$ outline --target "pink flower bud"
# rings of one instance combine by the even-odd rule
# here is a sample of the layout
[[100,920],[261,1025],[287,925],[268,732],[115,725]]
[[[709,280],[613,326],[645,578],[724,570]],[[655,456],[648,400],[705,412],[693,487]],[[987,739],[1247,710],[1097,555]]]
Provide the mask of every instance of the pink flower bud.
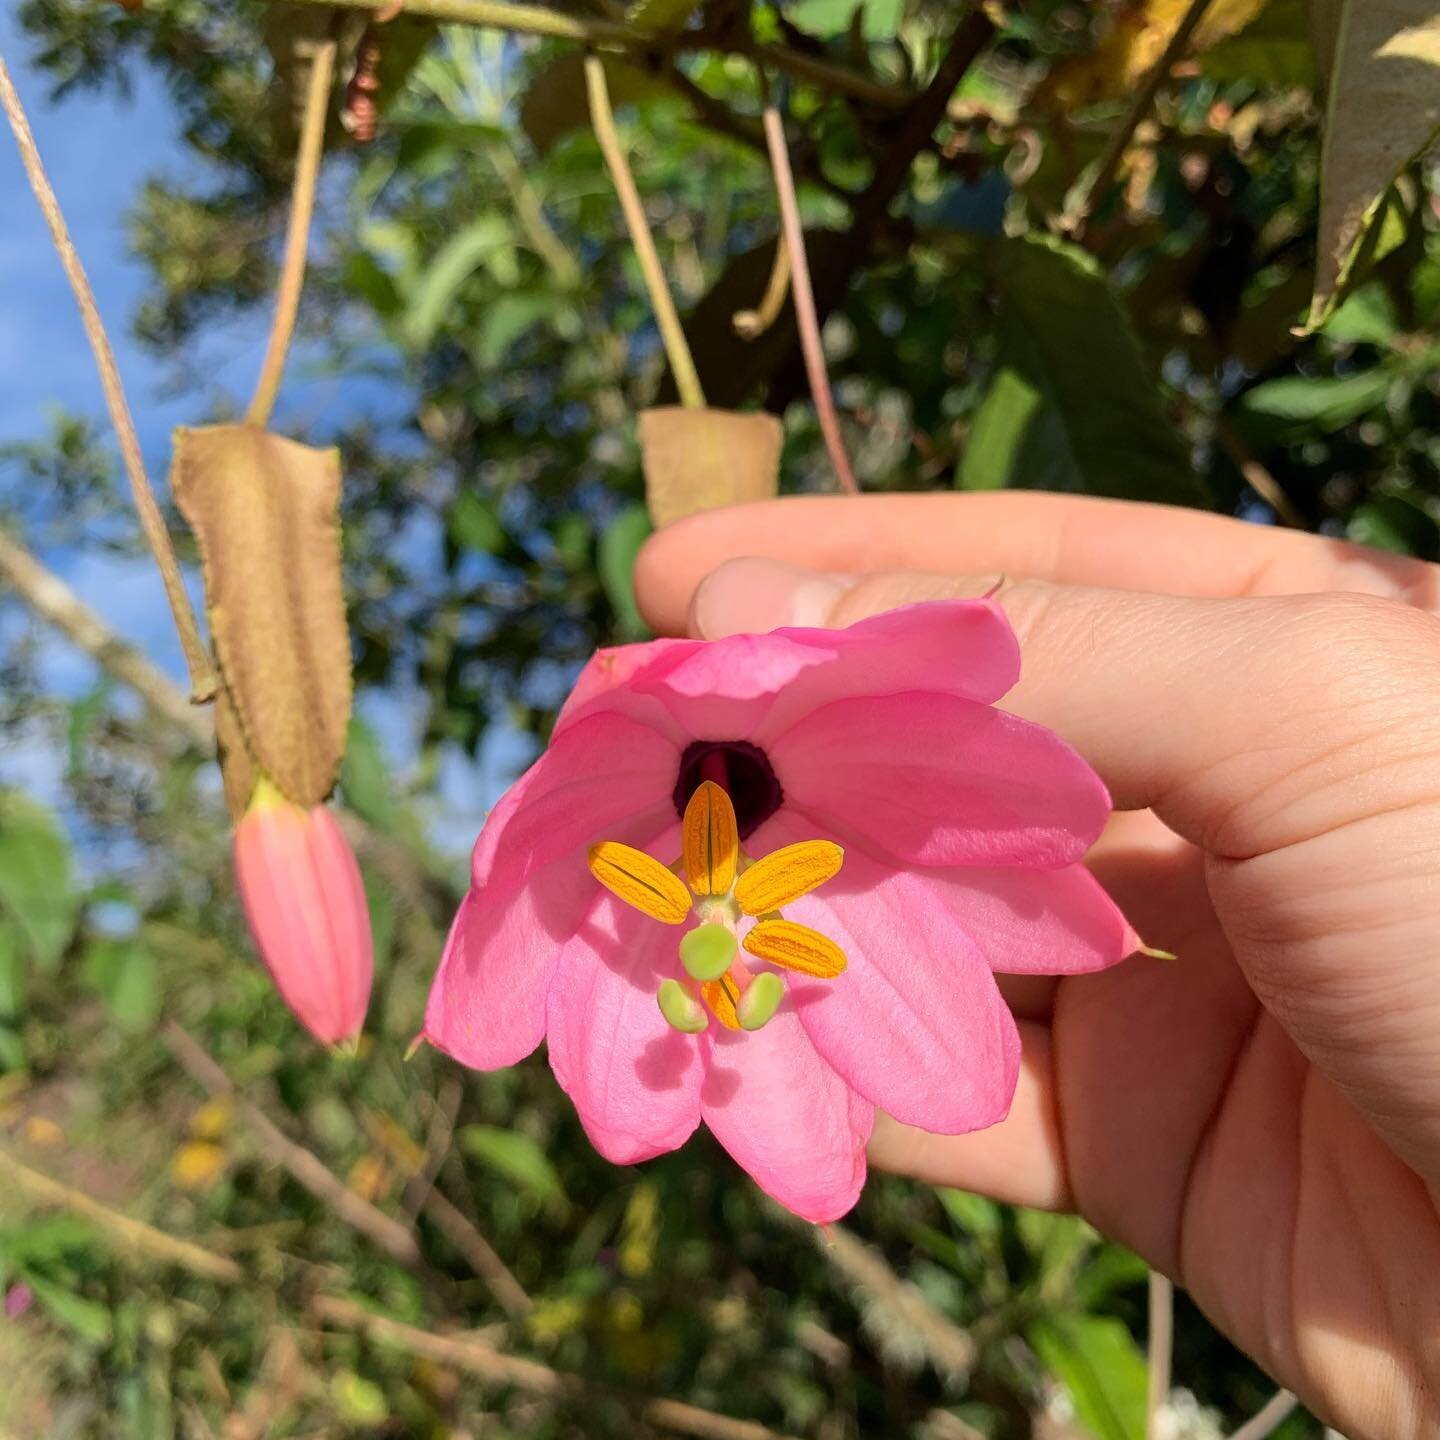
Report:
[[236,874],[251,934],[283,999],[303,1025],[322,1043],[334,1045],[357,1036],[363,1025],[373,979],[373,952],[368,907],[357,862],[335,818],[323,805],[307,811],[284,797],[272,784],[262,778],[235,832]]

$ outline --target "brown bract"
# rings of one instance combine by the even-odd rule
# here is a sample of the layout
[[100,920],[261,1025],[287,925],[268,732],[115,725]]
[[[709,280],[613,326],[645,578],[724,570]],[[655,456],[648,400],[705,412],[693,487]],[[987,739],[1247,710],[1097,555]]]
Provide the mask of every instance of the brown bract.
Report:
[[[293,802],[307,807],[320,803],[333,787],[344,748],[351,701],[351,664],[341,585],[338,510],[340,479],[338,451],[314,449],[246,424],[176,430],[171,484],[176,501],[199,541],[212,639],[247,755]],[[234,808],[233,788],[249,785],[239,767],[227,779],[227,799]],[[226,717],[216,715],[222,745],[225,741]]]
[[775,416],[762,412],[746,413],[678,406],[652,408],[639,413],[638,428],[648,507],[657,528],[702,510],[770,498],[777,494],[783,428]]

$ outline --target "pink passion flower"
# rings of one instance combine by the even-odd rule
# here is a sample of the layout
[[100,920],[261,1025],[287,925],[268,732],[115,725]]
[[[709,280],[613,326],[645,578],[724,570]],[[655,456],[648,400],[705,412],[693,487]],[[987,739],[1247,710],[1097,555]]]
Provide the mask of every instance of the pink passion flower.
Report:
[[546,751],[491,813],[474,850],[471,888],[454,921],[427,1007],[424,1038],[473,1069],[508,1067],[547,1040],[550,1063],[597,1149],[613,1163],[633,1163],[679,1147],[702,1121],[766,1192],[805,1219],[829,1222],[857,1201],[875,1109],[934,1133],[968,1133],[1004,1119],[1017,1083],[1020,1039],[992,973],[1077,974],[1106,968],[1139,946],[1135,933],[1080,861],[1109,816],[1109,796],[1087,763],[1052,733],[993,707],[1019,678],[1019,645],[1002,611],[988,600],[915,604],[839,630],[787,629],[714,641],[661,640],[599,652],[582,672]]

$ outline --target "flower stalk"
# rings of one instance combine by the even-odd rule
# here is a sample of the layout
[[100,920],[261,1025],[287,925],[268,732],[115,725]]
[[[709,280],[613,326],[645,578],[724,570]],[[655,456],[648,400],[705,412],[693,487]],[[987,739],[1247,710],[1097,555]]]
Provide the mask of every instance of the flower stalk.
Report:
[[78,306],[95,361],[143,533],[160,573],[189,673],[192,703],[201,705],[214,697],[219,680],[187,596],[180,568],[165,522],[147,478],[137,435],[114,356],[90,283],[70,236],[59,202],[51,185],[21,101],[4,61],[0,56],[0,103],[15,135],[22,162]]
[[337,51],[337,42],[331,37],[318,46],[310,66],[285,245],[276,300],[276,309],[256,389],[247,411],[247,423],[260,427],[267,425],[274,406],[292,340],[304,278],[310,229]]

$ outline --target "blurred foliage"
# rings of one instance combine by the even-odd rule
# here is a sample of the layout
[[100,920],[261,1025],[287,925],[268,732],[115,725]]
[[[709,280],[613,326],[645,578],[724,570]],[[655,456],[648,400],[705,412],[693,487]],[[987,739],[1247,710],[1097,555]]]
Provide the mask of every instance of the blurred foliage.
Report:
[[[533,754],[577,666],[595,645],[644,635],[629,575],[647,528],[633,416],[670,394],[662,353],[565,45],[409,18],[380,44],[377,136],[359,145],[334,118],[284,429],[345,455],[345,562],[361,714],[403,715],[385,731],[355,721],[340,788],[348,805],[420,862],[418,888],[366,854],[379,964],[369,1043],[350,1061],[306,1044],[249,955],[228,873],[226,825],[213,772],[104,682],[81,694],[56,683],[26,626],[5,626],[0,671],[6,739],[57,760],[57,816],[13,792],[0,801],[0,1126],[31,1163],[107,1203],[240,1259],[250,1282],[230,1289],[126,1256],[90,1227],[0,1195],[0,1288],[28,1286],[34,1305],[0,1330],[0,1428],[19,1435],[644,1435],[648,1426],[612,1400],[537,1399],[314,1320],[314,1293],[339,1285],[393,1319],[429,1329],[502,1323],[504,1314],[427,1213],[416,1221],[428,1268],[414,1273],[378,1255],[268,1161],[240,1120],[190,1086],[156,1035],[156,1015],[176,1015],[350,1186],[393,1215],[418,1203],[398,1154],[454,1131],[434,1183],[491,1241],[536,1303],[503,1342],[553,1366],[815,1437],[1088,1435],[1140,1440],[1144,1266],[1079,1223],[877,1176],[850,1225],[977,1347],[969,1376],[941,1375],[904,1312],[847,1278],[811,1235],[776,1215],[707,1138],[634,1171],[596,1158],[541,1061],[465,1080],[433,1053],[402,1064],[463,872],[446,827],[452,766],[498,739]],[[1301,0],[1220,0],[1080,228],[1066,212],[1185,7],[1171,0],[986,6],[995,28],[931,137],[907,125],[957,23],[942,0],[798,0],[779,8],[736,0],[641,1],[646,26],[696,41],[608,61],[636,177],[712,404],[767,407],[785,420],[784,488],[831,486],[787,310],[759,339],[741,339],[731,320],[763,293],[778,222],[755,117],[767,89],[784,103],[842,427],[866,489],[1034,486],[1203,506],[1273,524],[1277,509],[1323,533],[1440,557],[1440,252],[1432,169],[1412,155],[1382,175],[1344,129],[1327,137],[1371,195],[1318,329],[1304,329],[1320,251],[1336,256],[1337,229],[1321,230],[1323,80],[1347,69]],[[275,271],[293,143],[294,94],[318,11],[257,1],[147,0],[141,7],[23,0],[31,60],[61,96],[84,86],[122,97],[143,65],[168,87],[191,162],[136,195],[130,238],[150,277],[132,324],[195,398],[194,424],[236,413],[194,364],[202,340],[263,316]],[[60,416],[35,442],[0,453],[4,516],[60,557],[134,544],[111,462],[89,419]],[[1268,1383],[1182,1303],[1175,1373],[1199,1398],[1173,1406],[1177,1435],[1212,1436],[1264,1402]],[[888,106],[754,63],[763,45],[858,74],[901,97]],[[365,43],[363,18],[344,18],[345,78]],[[1280,1434],[1318,1434],[1302,1415]]]

